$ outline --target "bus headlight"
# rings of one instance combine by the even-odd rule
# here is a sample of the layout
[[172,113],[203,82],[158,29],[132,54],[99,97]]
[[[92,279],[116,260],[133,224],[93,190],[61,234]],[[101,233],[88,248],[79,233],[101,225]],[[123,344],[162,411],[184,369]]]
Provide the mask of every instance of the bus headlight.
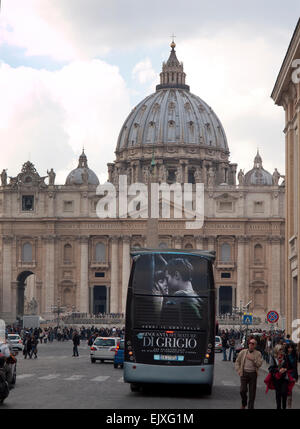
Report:
[[208,359],[210,356],[209,354],[206,354],[205,357],[206,358]]

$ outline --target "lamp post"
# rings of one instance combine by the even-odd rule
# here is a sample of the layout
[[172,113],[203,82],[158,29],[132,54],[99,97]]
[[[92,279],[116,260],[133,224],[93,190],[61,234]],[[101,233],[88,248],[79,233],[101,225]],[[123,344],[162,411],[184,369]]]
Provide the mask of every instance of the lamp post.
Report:
[[57,298],[57,303],[56,305],[52,305],[51,308],[52,313],[57,314],[57,329],[59,326],[59,322],[60,314],[64,313],[66,309],[65,308],[65,307],[60,305],[60,298]]

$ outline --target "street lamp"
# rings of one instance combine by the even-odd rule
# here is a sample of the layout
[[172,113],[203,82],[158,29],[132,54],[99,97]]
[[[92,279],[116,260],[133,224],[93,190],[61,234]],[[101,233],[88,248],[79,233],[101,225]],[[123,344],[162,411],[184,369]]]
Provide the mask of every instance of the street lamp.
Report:
[[58,297],[57,301],[57,305],[51,305],[51,309],[52,313],[57,314],[57,329],[59,326],[59,320],[60,314],[64,313],[66,310],[67,309],[63,306],[60,306],[60,300]]

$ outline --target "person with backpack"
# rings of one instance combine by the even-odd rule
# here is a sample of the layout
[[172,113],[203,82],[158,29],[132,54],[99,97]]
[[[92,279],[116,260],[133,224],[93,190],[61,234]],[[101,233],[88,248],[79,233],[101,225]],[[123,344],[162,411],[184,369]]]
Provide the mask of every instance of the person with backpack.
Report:
[[0,404],[3,404],[4,400],[8,397],[9,393],[9,387],[8,380],[10,375],[10,371],[7,364],[6,363],[6,358],[1,352],[0,357]]

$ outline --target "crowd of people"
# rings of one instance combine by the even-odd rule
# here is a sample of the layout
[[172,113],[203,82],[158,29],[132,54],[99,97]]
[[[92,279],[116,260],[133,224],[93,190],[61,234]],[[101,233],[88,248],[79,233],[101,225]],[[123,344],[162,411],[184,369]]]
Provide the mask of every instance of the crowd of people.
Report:
[[[266,385],[266,393],[270,389],[275,390],[276,408],[280,409],[292,408],[292,394],[293,388],[298,379],[298,362],[300,362],[300,343],[296,344],[292,341],[290,336],[281,330],[267,331],[260,330],[255,332],[251,331],[236,331],[232,329],[219,332],[222,341],[223,361],[230,361],[233,354],[237,355],[235,366],[241,380],[240,392],[242,403],[241,409],[245,409],[248,405],[248,409],[253,409],[256,393],[256,388],[258,371],[264,360],[268,366],[268,374],[264,381]],[[227,352],[229,349],[229,354],[227,360]]]
[[111,336],[124,337],[124,333],[125,327],[121,328],[113,326],[112,328],[102,327],[98,328],[94,326],[89,327],[81,326],[80,328],[66,327],[54,327],[32,328],[28,329],[14,326],[6,326],[6,334],[13,333],[18,333],[23,341],[29,338],[33,338],[37,346],[38,342],[42,343],[53,342],[54,340],[61,341],[65,341],[72,340],[74,332],[78,333],[81,340],[85,340],[89,341],[92,336]]
[[[264,360],[268,366],[268,374],[264,381],[266,385],[266,393],[270,389],[275,391],[276,409],[292,408],[292,394],[293,388],[298,379],[298,362],[300,362],[300,343],[296,344],[292,341],[290,335],[286,335],[284,330],[241,330],[229,329],[221,330],[217,329],[217,333],[221,338],[222,343],[223,361],[235,360],[235,366],[241,381],[240,392],[242,403],[242,408],[254,409],[258,371]],[[23,341],[23,350],[24,358],[37,358],[38,344],[56,341],[60,342],[73,341],[73,357],[79,356],[78,349],[81,340],[86,341],[90,347],[98,336],[112,336],[124,338],[125,328],[113,327],[109,328],[92,326],[76,328],[70,327],[53,327],[29,329],[13,326],[6,326],[6,334],[18,332]],[[4,360],[0,353],[0,389],[4,378],[5,367]]]
[[66,315],[62,317],[62,321],[67,321],[70,319],[83,319],[87,320],[100,319],[110,320],[119,319],[124,319],[126,314],[122,313],[99,313],[95,314],[83,313],[72,312],[71,314]]

